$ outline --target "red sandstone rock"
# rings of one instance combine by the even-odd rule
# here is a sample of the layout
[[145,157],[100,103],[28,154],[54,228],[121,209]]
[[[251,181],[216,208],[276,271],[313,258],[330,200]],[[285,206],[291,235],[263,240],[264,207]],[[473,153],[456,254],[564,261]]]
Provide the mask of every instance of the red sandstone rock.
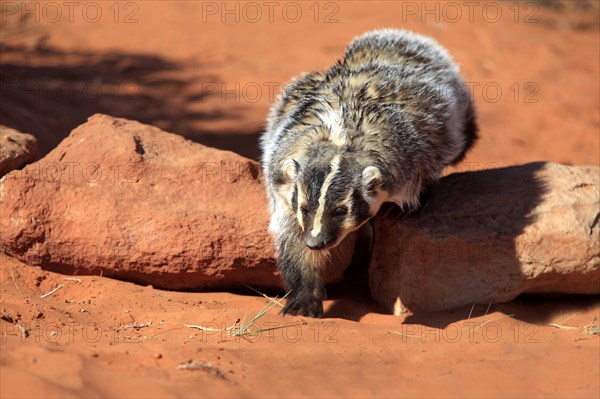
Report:
[[372,296],[396,314],[405,311],[432,311],[472,304],[484,304],[508,301],[523,293],[600,294],[600,169],[596,167],[570,167],[556,164],[532,163],[523,166],[449,175],[434,188],[432,197],[421,210],[394,223],[393,218],[380,216],[376,218],[372,262],[369,273]]
[[247,284],[259,287],[279,287],[281,282],[276,271],[271,239],[267,231],[267,204],[258,164],[233,153],[209,148],[140,123],[96,114],[75,130],[56,148],[40,161],[5,176],[0,182],[0,245],[20,260],[51,270],[71,274],[101,274],[170,289],[197,289],[242,287]]

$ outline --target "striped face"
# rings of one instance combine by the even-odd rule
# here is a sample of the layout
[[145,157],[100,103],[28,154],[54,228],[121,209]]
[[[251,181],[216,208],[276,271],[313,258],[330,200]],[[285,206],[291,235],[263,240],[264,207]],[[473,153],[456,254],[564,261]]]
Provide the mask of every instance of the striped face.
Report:
[[363,168],[337,154],[321,160],[317,158],[305,165],[298,164],[291,183],[291,199],[290,204],[302,229],[305,242],[308,247],[315,250],[324,249],[330,249],[338,245],[350,232],[354,231],[376,214],[384,198],[378,190],[378,183],[381,175],[376,167]]

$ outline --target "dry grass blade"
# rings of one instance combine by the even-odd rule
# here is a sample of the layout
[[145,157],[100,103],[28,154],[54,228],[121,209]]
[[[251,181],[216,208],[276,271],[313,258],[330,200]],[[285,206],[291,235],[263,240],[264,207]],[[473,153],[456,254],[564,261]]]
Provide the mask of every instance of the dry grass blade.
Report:
[[286,324],[286,325],[270,327],[268,328],[260,329],[252,331],[248,331],[243,335],[256,335],[260,334],[264,332],[270,331],[287,328],[293,326],[300,326],[304,324],[302,323],[297,322],[299,323]]
[[419,334],[419,336],[415,334],[408,334],[402,333],[398,331],[390,331],[389,333],[406,337],[415,338],[419,338],[421,337]]
[[197,329],[208,332],[216,332],[227,331],[231,336],[238,337],[246,335],[254,335],[259,333],[288,327],[290,325],[283,326],[279,326],[253,331],[248,331],[252,326],[275,306],[281,306],[281,300],[285,299],[289,294],[288,291],[280,300],[269,298],[270,302],[261,309],[251,320],[246,323],[246,313],[242,320],[237,319],[232,326],[222,329],[207,327],[200,325],[184,324],[185,327]]
[[577,327],[569,326],[562,324],[564,323],[576,316],[581,312],[577,312],[569,316],[563,318],[556,323],[551,323],[547,325],[553,327],[563,330],[576,330],[580,329]]
[[469,320],[471,318],[474,308],[475,305],[473,304],[469,313],[467,320]]
[[259,291],[249,285],[246,285],[246,287],[259,294],[270,301],[276,303],[278,306],[283,307],[283,303],[282,305],[281,302],[274,299]]
[[487,308],[484,316],[486,316],[488,314],[491,307],[491,303],[492,302],[488,303],[488,307]]
[[213,332],[230,331],[234,329],[240,321],[240,319],[238,319],[233,325],[224,329],[220,329],[207,327],[199,326],[201,325],[184,324],[184,327],[197,329],[208,332]]
[[568,326],[558,324],[554,323],[551,323],[547,325],[553,327],[563,330],[575,330],[579,329],[578,327]]
[[593,335],[600,335],[600,325],[595,325],[597,326],[591,326],[587,328],[583,329],[586,334]]
[[581,312],[577,312],[569,316],[562,319],[555,324],[561,324],[566,322],[572,318],[578,315]]
[[467,327],[467,331],[472,329],[474,331],[481,328],[486,325],[494,321],[502,319],[509,317],[513,317],[516,315],[514,314],[507,314],[509,315],[504,315],[485,321],[482,323],[473,323],[473,325]]
[[[233,336],[238,336],[236,337],[242,336],[246,334],[250,335],[252,334],[256,334],[256,332],[251,333],[248,331],[254,324],[280,302],[276,301],[266,305],[261,311],[260,311],[247,323],[242,323],[237,331],[230,334]],[[265,329],[259,331],[268,331],[277,329],[282,327],[275,327],[271,328]],[[289,295],[290,291],[283,296],[281,300],[285,299]]]
[[590,335],[600,335],[600,326],[597,321],[597,318],[594,318],[590,323],[582,327],[584,333]]

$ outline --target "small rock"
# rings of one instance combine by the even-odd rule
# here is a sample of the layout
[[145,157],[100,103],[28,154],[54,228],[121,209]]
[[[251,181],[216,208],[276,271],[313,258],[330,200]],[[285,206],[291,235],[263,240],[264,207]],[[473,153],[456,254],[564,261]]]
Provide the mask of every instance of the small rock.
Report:
[[38,147],[36,138],[33,135],[20,132],[0,124],[0,178],[12,170],[18,169],[35,160],[38,154]]

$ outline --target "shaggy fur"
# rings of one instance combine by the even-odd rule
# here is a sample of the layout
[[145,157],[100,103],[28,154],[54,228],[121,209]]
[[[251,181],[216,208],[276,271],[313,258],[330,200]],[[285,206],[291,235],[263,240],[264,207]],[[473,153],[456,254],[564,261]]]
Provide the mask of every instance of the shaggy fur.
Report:
[[303,74],[288,84],[271,110],[266,131],[261,139],[263,153],[262,164],[267,183],[271,216],[270,231],[275,235],[278,260],[286,289],[291,291],[283,313],[320,317],[325,291],[322,280],[323,271],[335,258],[336,251],[348,251],[347,245],[341,245],[348,235],[352,235],[377,213],[382,203],[392,202],[405,209],[418,206],[420,194],[427,186],[440,177],[443,169],[462,160],[477,138],[474,109],[467,88],[449,54],[432,39],[402,30],[380,30],[363,34],[350,43],[343,58],[326,71]]

